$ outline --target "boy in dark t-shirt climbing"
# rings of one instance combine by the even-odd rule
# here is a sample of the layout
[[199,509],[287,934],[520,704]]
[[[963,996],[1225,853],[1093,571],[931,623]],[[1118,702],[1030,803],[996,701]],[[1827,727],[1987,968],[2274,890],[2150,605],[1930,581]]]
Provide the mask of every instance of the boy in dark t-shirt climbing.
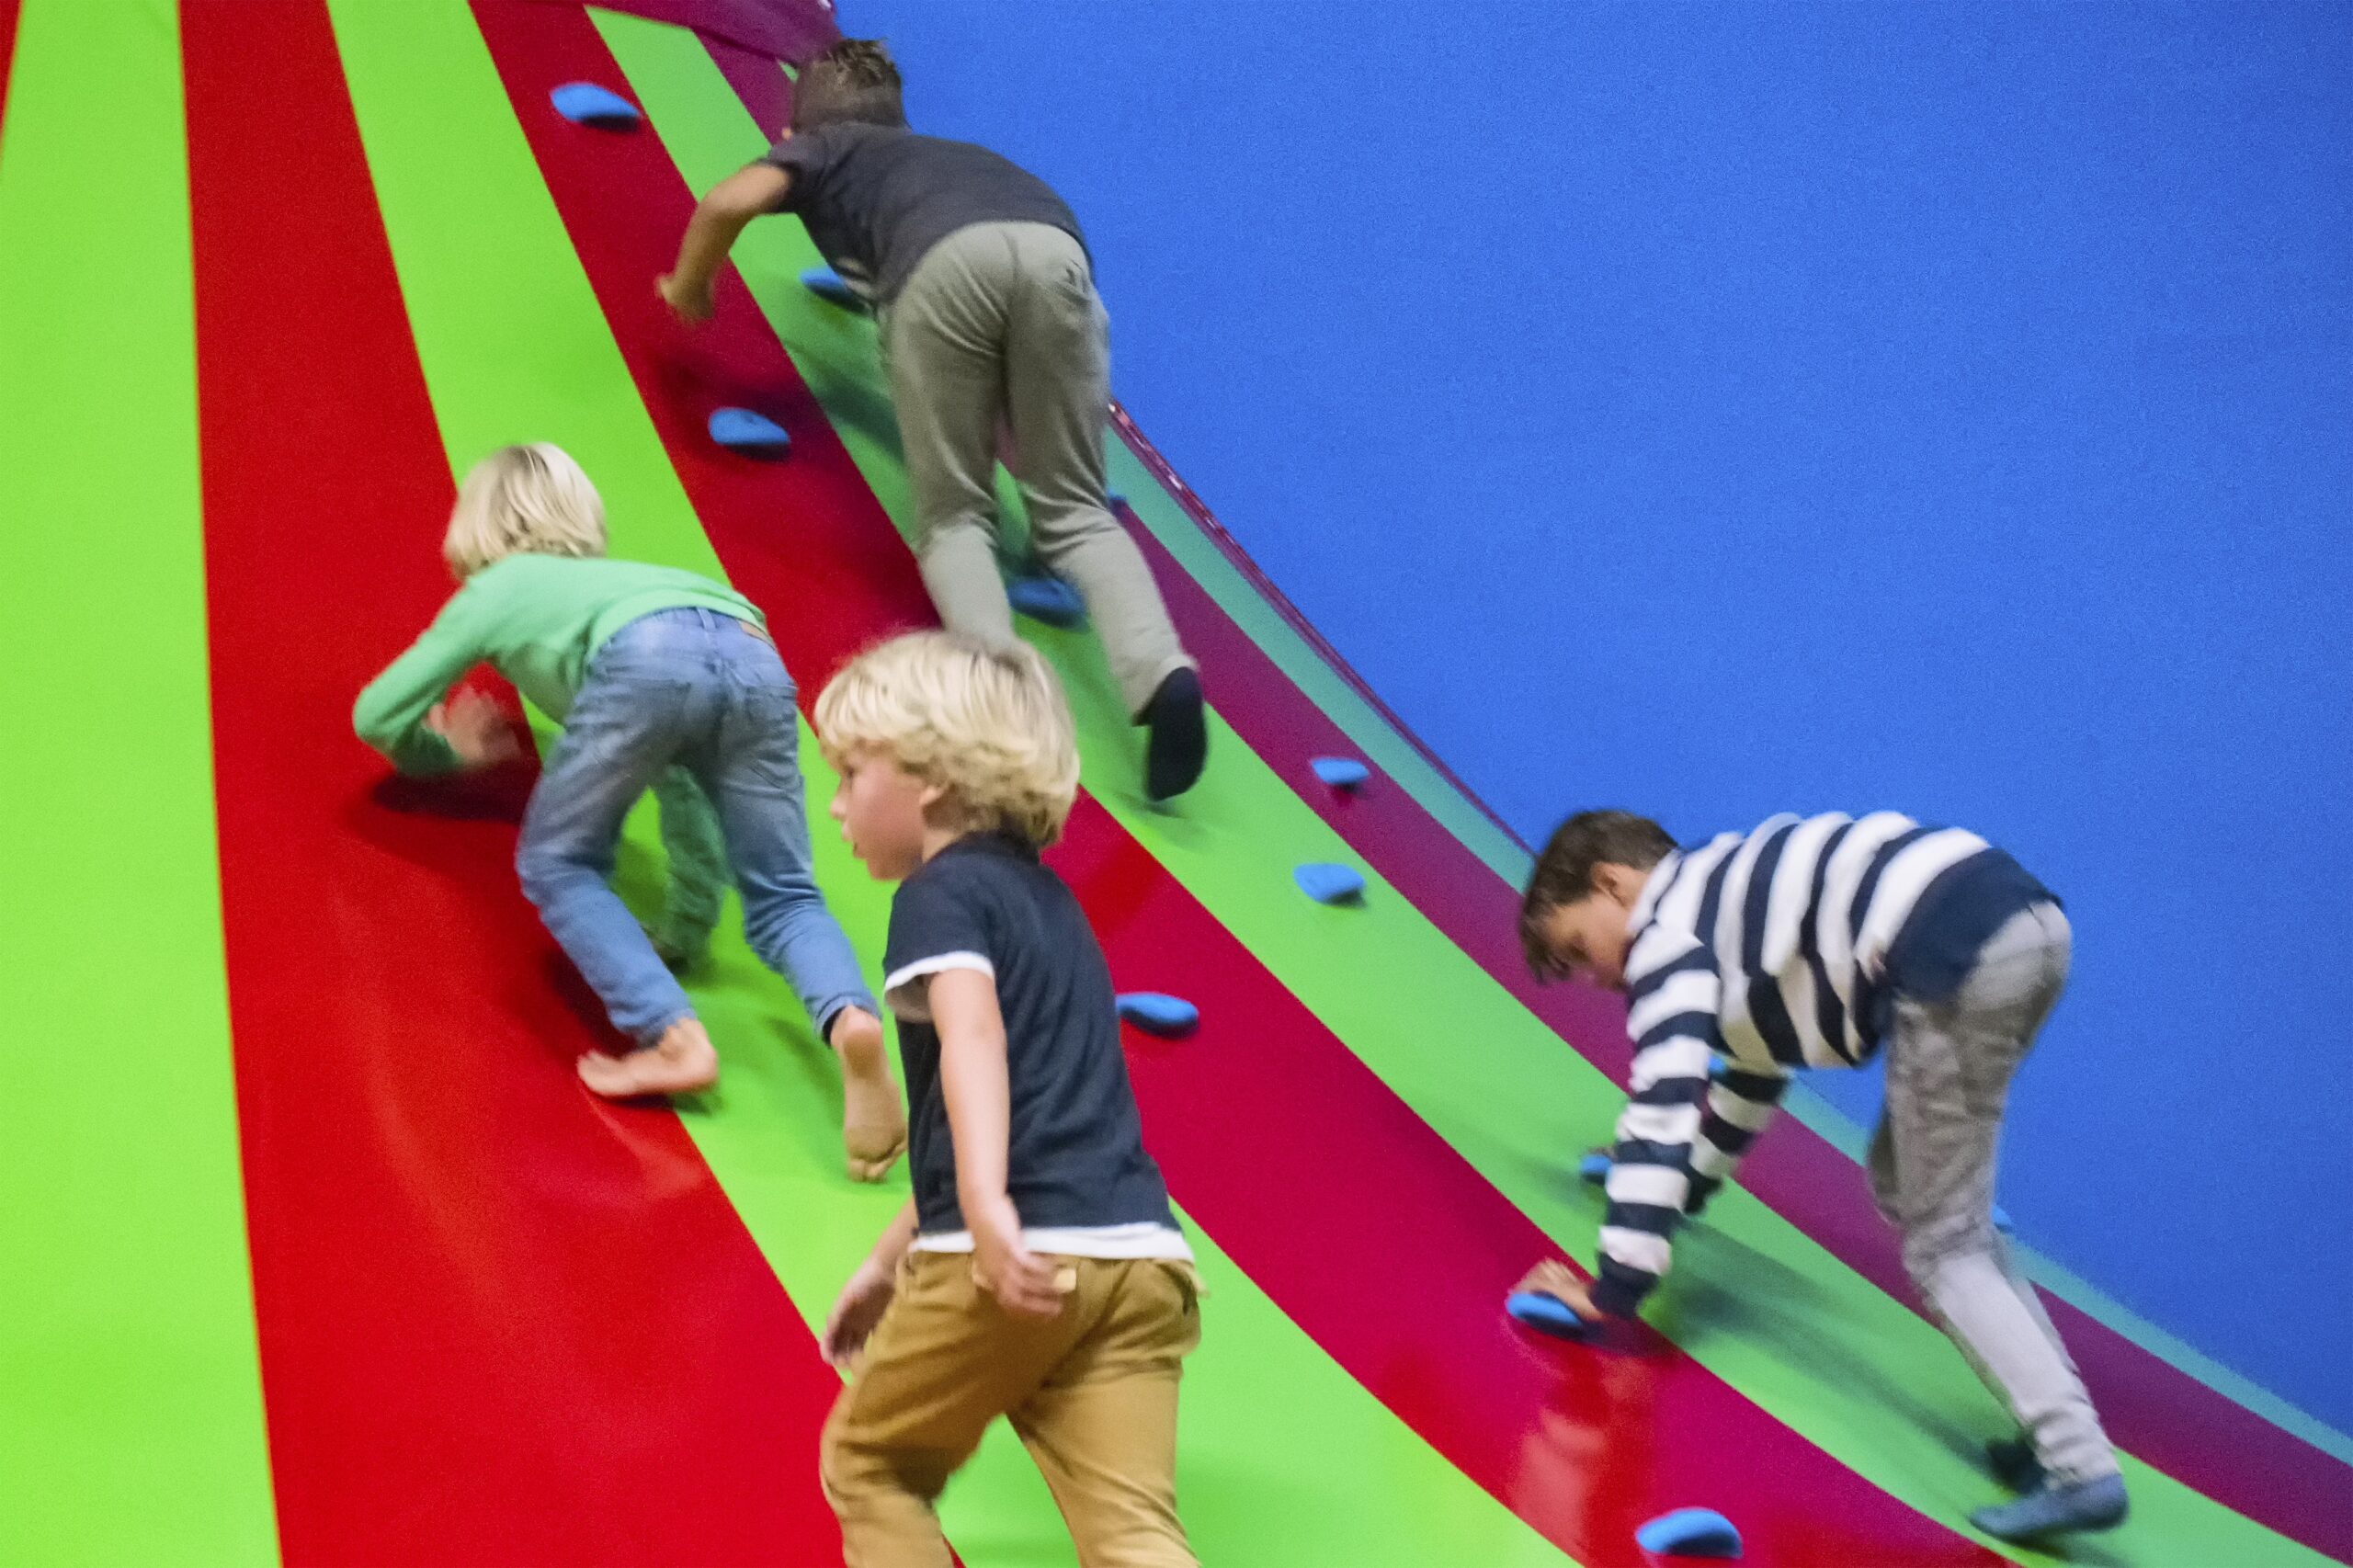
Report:
[[1103,448],[1108,393],[1108,325],[1077,221],[1052,188],[1006,159],[980,146],[915,134],[905,125],[899,73],[879,41],[842,40],[805,66],[796,81],[792,123],[768,155],[720,183],[700,202],[659,291],[680,318],[694,324],[712,314],[711,281],[743,228],[762,213],[796,212],[835,270],[879,309],[881,345],[916,509],[921,574],[945,625],[995,647],[1015,642],[1009,602],[996,567],[994,473],[1000,425],[1011,433],[1009,463],[1024,493],[1038,557],[1083,596],[1131,715],[1148,729],[1145,790],[1161,800],[1190,789],[1204,767],[1206,737],[1201,687],[1140,551],[1108,510]]
[[912,1199],[846,1285],[823,1330],[829,1359],[860,1363],[824,1427],[821,1471],[852,1568],[950,1562],[933,1505],[995,1418],[1007,1416],[1048,1482],[1084,1561],[1186,1568],[1196,1563],[1175,1510],[1174,1460],[1180,1362],[1199,1338],[1195,1275],[1158,1169],[1145,1150],[1122,1054],[1108,968],[1072,891],[1038,858],[1071,810],[1079,776],[1072,718],[1049,667],[1028,645],[995,646],[930,631],[884,642],[850,663],[821,694],[814,720],[840,781],[830,812],[873,876],[896,882],[885,963],[886,1001],[897,1017],[909,1101]]

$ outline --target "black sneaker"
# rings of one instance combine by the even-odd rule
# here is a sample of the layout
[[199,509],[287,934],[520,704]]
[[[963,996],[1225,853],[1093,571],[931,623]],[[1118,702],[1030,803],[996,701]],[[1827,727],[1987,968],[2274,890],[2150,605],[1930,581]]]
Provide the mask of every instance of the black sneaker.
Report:
[[1138,719],[1149,731],[1145,766],[1145,793],[1156,802],[1182,794],[1197,782],[1205,767],[1207,738],[1203,693],[1198,672],[1190,667],[1179,667],[1165,677]]

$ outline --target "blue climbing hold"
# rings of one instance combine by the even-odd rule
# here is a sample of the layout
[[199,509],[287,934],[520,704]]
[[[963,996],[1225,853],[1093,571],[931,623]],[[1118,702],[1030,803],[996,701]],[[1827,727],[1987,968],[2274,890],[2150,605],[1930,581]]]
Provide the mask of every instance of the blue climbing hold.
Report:
[[1058,627],[1074,628],[1085,623],[1086,608],[1083,599],[1069,584],[1050,574],[1015,578],[1007,584],[1007,596],[1013,608],[1023,616]]
[[2006,1234],[2014,1233],[2016,1224],[2008,1212],[1998,1204],[1993,1204],[1991,1210],[1992,1223],[1996,1230]]
[[832,268],[821,267],[806,270],[801,276],[801,281],[807,290],[827,302],[846,310],[864,312],[870,302]]
[[1515,1320],[1537,1331],[1557,1337],[1582,1337],[1589,1325],[1565,1303],[1549,1293],[1531,1291],[1517,1291],[1506,1298],[1506,1312]]
[[1356,902],[1361,899],[1365,887],[1364,878],[1351,867],[1334,863],[1307,863],[1294,869],[1294,881],[1302,892],[1317,902],[1327,904]]
[[552,107],[569,121],[602,130],[633,130],[642,119],[642,112],[626,99],[602,85],[586,82],[574,82],[556,87],[550,95]]
[[1654,1517],[1635,1532],[1638,1545],[1645,1551],[1668,1555],[1724,1559],[1738,1558],[1742,1553],[1742,1542],[1737,1529],[1722,1515],[1705,1508],[1683,1508]]
[[1176,996],[1156,993],[1137,993],[1119,994],[1116,1005],[1120,1017],[1146,1033],[1162,1038],[1180,1038],[1191,1033],[1199,1025],[1199,1009],[1192,1004]]
[[1605,1184],[1610,1173],[1613,1162],[1610,1153],[1594,1150],[1580,1158],[1577,1167],[1579,1176],[1586,1182],[1596,1185]]
[[751,410],[723,406],[711,414],[707,426],[712,441],[732,450],[764,459],[782,458],[790,449],[790,435],[777,423]]
[[1321,781],[1334,790],[1351,790],[1362,786],[1370,777],[1366,764],[1352,758],[1326,756],[1319,756],[1312,760],[1311,767]]

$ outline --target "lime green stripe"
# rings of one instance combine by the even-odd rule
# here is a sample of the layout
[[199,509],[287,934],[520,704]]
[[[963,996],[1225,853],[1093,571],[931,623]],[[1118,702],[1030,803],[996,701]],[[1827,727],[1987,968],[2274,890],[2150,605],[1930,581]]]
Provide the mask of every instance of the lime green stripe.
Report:
[[[605,491],[617,553],[718,574],[719,567],[645,415],[481,42],[459,0],[334,0],[333,12],[410,316],[453,465],[519,434],[560,442],[579,456]],[[1210,1337],[1186,1385],[1183,1481],[1188,1520],[1206,1558],[1246,1562],[1264,1549],[1270,1499],[1285,1506],[1282,1526],[1301,1562],[1427,1563],[1465,1552],[1481,1562],[1559,1563],[1560,1556],[1438,1459],[1361,1391],[1222,1258],[1211,1256]],[[722,1087],[686,1117],[699,1146],[802,1312],[814,1320],[905,1193],[903,1180],[881,1191],[853,1187],[840,1173],[837,1075],[779,981],[750,958],[732,923],[696,998],[728,1059]],[[948,1495],[949,1533],[975,1563],[1068,1563],[1069,1545],[1035,1471],[1002,1427]],[[817,868],[829,899],[870,967],[879,968],[888,899],[825,834]],[[649,819],[631,823],[623,886],[641,898],[654,895],[658,852]],[[813,799],[823,801],[834,782],[803,730],[803,757]],[[1363,1496],[1369,1474],[1394,1482],[1383,1498]]]
[[[1363,910],[1325,910],[1303,903],[1288,883],[1290,865],[1309,860],[1355,861],[1347,846],[1227,728],[1217,726],[1211,774],[1176,813],[1154,812],[1135,796],[1136,746],[1091,638],[1040,631],[1034,638],[1060,665],[1080,715],[1087,788],[1380,1075],[1506,1195],[1576,1256],[1593,1256],[1598,1211],[1559,1179],[1567,1153],[1607,1131],[1623,1096],[1376,877]],[[1684,1284],[1663,1302],[1657,1322],[1699,1361],[1843,1462],[1934,1517],[1961,1525],[1967,1508],[1991,1496],[1970,1450],[1998,1413],[1937,1331],[1745,1194],[1732,1193],[1681,1250]],[[880,393],[867,342],[870,328],[812,299],[796,279],[814,256],[796,222],[756,224],[736,249],[737,267],[819,391],[881,500],[907,528],[905,478],[885,436],[860,428]],[[677,49],[657,54],[654,29],[614,21],[607,27],[632,82],[693,184],[704,187],[757,150],[758,133]],[[2133,1460],[2134,1521],[2119,1544],[2210,1553],[2219,1562],[2313,1562],[2311,1554]],[[1740,1297],[1704,1283],[1733,1279],[1753,1287]]]
[[0,915],[0,1000],[22,1067],[0,1159],[0,1562],[32,1564],[271,1562],[276,1542],[241,1193],[214,836],[188,198],[176,21],[172,6],[27,0],[20,19],[0,156],[0,710],[9,714],[8,810],[0,815],[0,858],[12,891]]

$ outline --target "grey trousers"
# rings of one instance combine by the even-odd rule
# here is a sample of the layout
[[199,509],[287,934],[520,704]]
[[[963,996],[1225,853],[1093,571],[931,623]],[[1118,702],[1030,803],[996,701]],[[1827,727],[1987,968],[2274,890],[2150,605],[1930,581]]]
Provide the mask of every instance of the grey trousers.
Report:
[[1927,1306],[1990,1390],[2007,1403],[2052,1481],[2064,1484],[2115,1474],[2119,1465],[2071,1358],[1991,1218],[1998,1134],[2009,1083],[2063,987],[2071,959],[2072,931],[2058,907],[2047,903],[2017,915],[1991,937],[1956,994],[1937,1005],[1899,998],[1888,1058],[1885,1108],[1870,1152],[1870,1174],[1878,1206],[1902,1232],[1904,1262]]
[[1074,238],[1050,224],[999,222],[966,226],[935,245],[881,317],[882,345],[917,514],[920,571],[947,627],[993,644],[1014,641],[1012,615],[996,565],[994,480],[1000,424],[1010,429],[1010,467],[1027,502],[1037,555],[1083,597],[1129,710],[1138,714],[1168,674],[1189,664],[1140,550],[1107,509],[1103,446],[1108,394],[1108,317],[1097,295],[1085,250]]

